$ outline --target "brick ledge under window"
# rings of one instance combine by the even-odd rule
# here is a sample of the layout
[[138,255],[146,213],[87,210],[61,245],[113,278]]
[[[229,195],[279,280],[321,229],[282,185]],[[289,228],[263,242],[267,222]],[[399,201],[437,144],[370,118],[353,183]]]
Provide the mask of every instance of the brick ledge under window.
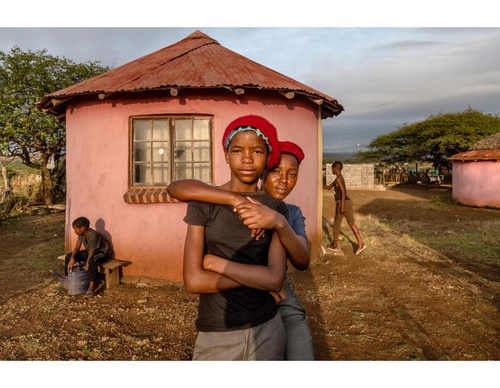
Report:
[[169,196],[166,188],[132,188],[126,192],[123,196],[125,203],[134,204],[143,204],[162,203],[179,202]]

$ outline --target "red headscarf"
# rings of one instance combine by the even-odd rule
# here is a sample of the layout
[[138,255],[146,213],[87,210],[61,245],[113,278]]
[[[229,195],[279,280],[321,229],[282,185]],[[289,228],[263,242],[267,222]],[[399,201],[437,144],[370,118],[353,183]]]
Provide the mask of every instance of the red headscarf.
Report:
[[296,157],[298,161],[299,166],[305,157],[305,155],[303,151],[300,146],[299,146],[295,143],[288,141],[280,141],[279,144],[281,153],[287,153],[292,155]]
[[280,161],[280,148],[276,128],[268,121],[261,116],[251,115],[240,117],[231,122],[227,127],[222,138],[222,145],[225,152],[227,151],[230,140],[237,133],[243,131],[252,130],[254,131],[265,140],[271,156],[267,168],[274,167]]

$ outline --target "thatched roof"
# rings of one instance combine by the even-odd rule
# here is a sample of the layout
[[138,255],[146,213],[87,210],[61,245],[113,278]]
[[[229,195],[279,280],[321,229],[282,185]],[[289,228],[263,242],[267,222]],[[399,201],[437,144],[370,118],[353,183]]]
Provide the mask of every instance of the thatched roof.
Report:
[[449,160],[456,161],[493,161],[500,161],[500,131],[494,135],[481,140],[473,145],[470,150],[459,154],[453,155]]
[[473,150],[500,150],[500,132],[497,133],[478,142],[474,144],[471,148]]

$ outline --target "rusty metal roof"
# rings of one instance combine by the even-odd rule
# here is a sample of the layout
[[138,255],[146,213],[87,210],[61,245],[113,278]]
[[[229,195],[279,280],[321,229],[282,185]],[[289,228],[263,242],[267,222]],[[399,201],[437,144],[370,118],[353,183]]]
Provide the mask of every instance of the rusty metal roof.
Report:
[[242,93],[246,89],[272,90],[280,93],[286,98],[292,98],[296,95],[303,95],[314,103],[321,104],[323,118],[338,116],[344,109],[337,100],[329,96],[249,59],[220,45],[217,41],[199,31],[195,32],[178,42],[85,81],[47,95],[36,104],[40,110],[60,117],[65,115],[65,104],[72,98],[84,95],[95,95],[101,99],[113,94],[120,93],[170,89],[173,96],[185,89],[201,88],[199,89],[220,88],[232,90],[237,93]]

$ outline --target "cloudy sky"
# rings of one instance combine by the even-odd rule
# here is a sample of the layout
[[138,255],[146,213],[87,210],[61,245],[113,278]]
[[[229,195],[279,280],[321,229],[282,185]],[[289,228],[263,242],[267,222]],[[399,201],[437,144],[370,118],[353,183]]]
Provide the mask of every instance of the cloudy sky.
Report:
[[[415,9],[406,9],[403,15],[416,14],[418,18],[408,20],[399,16],[397,25],[393,19],[381,18],[379,10],[371,10],[375,18],[335,18],[330,16],[340,14],[330,2],[320,10],[316,7],[274,20],[269,15],[280,15],[279,9],[264,13],[255,9],[245,9],[245,18],[226,18],[218,12],[207,24],[206,8],[195,8],[189,23],[167,13],[146,11],[147,19],[140,10],[133,10],[140,16],[115,25],[110,22],[109,13],[97,13],[90,0],[80,13],[81,18],[71,19],[52,13],[52,18],[17,20],[3,14],[0,21],[0,51],[7,52],[15,45],[25,51],[47,49],[50,54],[68,58],[77,62],[100,61],[102,65],[116,67],[179,41],[198,29],[216,40],[223,46],[331,96],[337,99],[346,110],[338,116],[323,121],[324,152],[350,152],[366,146],[378,135],[394,131],[401,125],[422,120],[433,114],[463,111],[469,107],[488,113],[500,113],[500,26],[482,22],[469,9],[455,19],[438,19],[439,8],[432,18],[426,10],[421,16]],[[94,21],[88,14],[102,16]],[[41,7],[39,12],[46,12],[47,8]],[[263,25],[254,26],[259,19]]]

